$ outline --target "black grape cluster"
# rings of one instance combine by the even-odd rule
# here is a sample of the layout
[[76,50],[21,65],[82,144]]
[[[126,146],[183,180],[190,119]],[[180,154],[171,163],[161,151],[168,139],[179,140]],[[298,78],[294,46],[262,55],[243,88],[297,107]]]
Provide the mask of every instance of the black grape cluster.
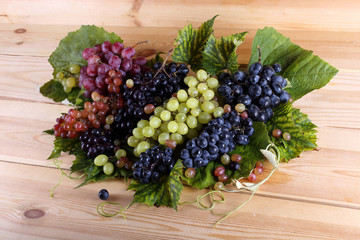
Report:
[[225,113],[220,117],[211,120],[200,135],[196,138],[194,138],[186,142],[186,147],[181,151],[180,156],[183,161],[184,166],[187,168],[194,168],[194,169],[206,166],[209,162],[214,161],[220,156],[235,149],[236,144],[243,145],[247,145],[249,142],[249,137],[253,135],[254,132],[252,119],[241,117],[237,111],[232,111],[229,113]]
[[242,71],[238,71],[232,75],[227,73],[223,73],[218,77],[222,84],[218,89],[218,93],[225,98],[225,102],[233,107],[238,103],[242,103],[246,106],[249,117],[256,121],[267,122],[273,115],[272,109],[279,105],[281,103],[286,103],[290,98],[289,93],[283,89],[287,84],[286,79],[279,75],[274,74],[281,72],[281,66],[277,64],[262,66],[262,64],[258,62],[251,65],[248,72]]
[[113,135],[111,131],[103,129],[103,127],[98,128],[90,129],[86,131],[81,135],[80,135],[79,139],[81,143],[81,149],[85,152],[86,152],[88,157],[93,159],[100,154],[105,154],[110,156],[114,155],[114,148],[115,148]]
[[[125,100],[125,107],[118,110],[117,114],[115,115],[114,128],[118,137],[124,137],[132,132],[133,128],[135,128],[138,121],[144,119],[148,119],[155,107],[163,104],[164,100],[168,99],[180,89],[185,87],[184,80],[189,71],[185,64],[168,63],[166,67],[155,76],[155,74],[149,71],[144,74],[139,74],[133,77],[133,85],[125,84],[123,88],[123,98]],[[156,71],[161,67],[161,63],[156,63],[154,67]],[[152,109],[147,109],[146,105],[152,107]]]
[[173,158],[173,148],[166,148],[164,152],[158,145],[151,148],[140,154],[139,161],[135,162],[133,166],[133,177],[138,180],[142,183],[146,184],[146,183],[159,181],[160,177],[170,172],[173,168],[175,164],[175,160]]

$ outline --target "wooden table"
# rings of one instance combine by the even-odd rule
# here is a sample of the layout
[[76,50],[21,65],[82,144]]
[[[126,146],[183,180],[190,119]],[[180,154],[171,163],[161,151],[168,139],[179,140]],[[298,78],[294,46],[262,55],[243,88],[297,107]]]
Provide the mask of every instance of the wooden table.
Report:
[[[0,239],[244,239],[360,239],[360,26],[359,1],[283,1],[203,1],[199,0],[183,1],[98,1],[0,0],[0,200]],[[72,181],[65,178],[55,192],[54,198],[49,197],[49,190],[59,181],[60,173],[47,158],[52,149],[53,137],[40,133],[46,129],[50,129],[61,112],[67,111],[68,107],[54,103],[39,94],[38,87],[50,79],[52,70],[47,59],[67,32],[78,29],[81,24],[95,24],[120,35],[128,46],[143,40],[152,40],[147,44],[141,45],[138,50],[148,57],[156,51],[166,51],[171,48],[178,29],[191,22],[195,26],[217,14],[221,14],[215,24],[215,35],[220,36],[248,30],[249,34],[244,44],[238,49],[240,63],[247,64],[250,54],[250,46],[257,29],[266,26],[272,26],[301,46],[314,52],[340,70],[338,74],[327,86],[304,97],[295,104],[318,125],[318,151],[306,152],[279,169],[246,206],[215,228],[214,224],[219,218],[192,205],[179,206],[178,213],[171,209],[135,205],[126,211],[127,221],[119,217],[107,218],[98,215],[95,208],[100,201],[97,196],[99,189],[107,188],[111,194],[111,200],[125,205],[131,202],[133,193],[125,191],[126,183],[116,180],[87,185],[79,189],[74,189],[82,180]],[[250,195],[228,193],[226,197],[226,204],[218,205],[217,212],[230,211]],[[203,192],[185,187],[181,200],[191,200]],[[69,169],[73,157],[64,156],[63,169]]]

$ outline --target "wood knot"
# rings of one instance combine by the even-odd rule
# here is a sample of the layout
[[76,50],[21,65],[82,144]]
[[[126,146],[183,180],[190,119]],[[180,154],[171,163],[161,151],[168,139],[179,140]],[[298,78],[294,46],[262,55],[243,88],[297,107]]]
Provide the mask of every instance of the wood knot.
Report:
[[20,28],[13,31],[18,34],[25,33],[26,31],[26,29],[22,28]]
[[45,215],[45,212],[39,209],[30,209],[26,211],[25,210],[24,215],[27,219],[28,218],[32,219],[39,218]]

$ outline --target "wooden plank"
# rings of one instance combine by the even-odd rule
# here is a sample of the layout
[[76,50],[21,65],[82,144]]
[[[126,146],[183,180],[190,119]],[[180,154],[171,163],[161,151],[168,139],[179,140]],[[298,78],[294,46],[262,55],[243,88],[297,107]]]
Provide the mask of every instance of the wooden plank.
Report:
[[[124,239],[231,239],[236,238],[271,239],[358,239],[360,235],[360,211],[342,207],[261,196],[256,195],[245,207],[224,221],[215,229],[213,225],[218,218],[191,205],[180,206],[178,212],[167,208],[157,208],[136,204],[126,211],[127,220],[123,220],[118,217],[112,218],[106,218],[99,216],[96,212],[96,205],[101,202],[97,197],[98,189],[107,188],[111,195],[110,200],[126,205],[131,202],[132,192],[125,192],[126,186],[123,182],[109,181],[88,185],[76,190],[72,189],[77,183],[65,178],[55,192],[54,198],[49,197],[49,192],[59,175],[57,170],[48,168],[10,163],[0,162],[0,191],[1,195],[0,208],[0,237],[7,239],[19,238],[34,239],[75,239],[111,239],[116,235]],[[231,210],[250,195],[225,193],[226,199],[226,204],[216,206],[215,211],[220,212]],[[193,200],[195,196],[204,192],[185,187],[181,201]],[[26,217],[29,210],[33,210],[33,217],[38,213],[45,213],[37,218]],[[115,211],[116,207],[109,207],[107,211]]]
[[[357,57],[360,53],[360,32],[340,32],[335,34],[330,30],[323,29],[320,31],[304,29],[295,29],[289,30],[278,28],[280,32],[291,39],[295,43],[306,49],[311,49],[318,55],[338,68],[349,69],[356,69],[359,65],[359,61]],[[11,55],[44,56],[44,64],[50,55],[56,48],[60,40],[67,35],[67,33],[78,29],[79,25],[74,26],[68,25],[33,25],[11,24],[0,24],[0,54]],[[140,45],[136,48],[138,52],[147,56],[159,51],[167,52],[172,46],[177,35],[177,30],[185,25],[181,25],[178,27],[131,27],[109,26],[104,27],[107,31],[114,32],[121,36],[126,45],[132,45],[139,41],[146,40],[150,40],[150,43]],[[215,24],[215,36],[224,36],[244,31],[249,31],[245,41],[238,49],[239,58],[239,62],[243,64],[247,64],[250,57],[250,50],[252,41],[258,28],[247,26],[236,26],[232,28],[222,28]],[[22,61],[21,57],[20,59],[16,59],[17,62]]]
[[119,3],[115,1],[102,1],[90,0],[85,3],[68,0],[57,2],[42,0],[29,1],[23,0],[16,0],[10,1],[2,0],[0,3],[3,7],[0,12],[0,22],[2,23],[71,25],[91,24],[117,26],[145,26],[168,27],[180,27],[190,22],[197,25],[217,14],[220,15],[216,26],[223,28],[242,28],[246,27],[257,28],[267,25],[282,29],[303,29],[320,31],[324,30],[339,31],[356,31],[360,30],[359,2],[355,0],[345,1],[340,4],[336,1],[332,2],[323,0],[315,1],[306,0],[299,2],[287,1],[283,0],[262,2],[260,6],[257,1],[239,1],[235,0],[217,1],[190,0],[182,1],[153,0],[149,1],[137,0],[124,0]]

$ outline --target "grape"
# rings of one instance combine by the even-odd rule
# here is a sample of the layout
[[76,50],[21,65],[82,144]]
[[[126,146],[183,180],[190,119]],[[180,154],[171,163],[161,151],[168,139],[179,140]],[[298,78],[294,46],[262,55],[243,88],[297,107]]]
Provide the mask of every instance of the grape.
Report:
[[230,163],[230,156],[226,154],[225,154],[221,156],[221,163],[224,165],[229,165]]
[[204,112],[209,113],[213,113],[215,108],[214,104],[212,102],[208,101],[204,101],[204,102],[201,106],[201,108]]
[[103,167],[103,172],[107,175],[111,175],[114,171],[114,166],[111,162],[107,162]]
[[223,183],[228,181],[229,178],[228,177],[226,174],[221,174],[223,175],[218,176],[218,181]]
[[137,138],[138,139],[142,139],[143,138],[142,129],[140,128],[134,128],[132,132],[133,136]]
[[222,190],[224,187],[224,186],[223,182],[218,182],[214,185],[214,189],[218,190]]
[[231,161],[238,162],[239,162],[243,159],[242,158],[239,154],[235,154],[231,155]]
[[194,87],[196,87],[198,83],[197,79],[196,78],[192,78],[188,81],[187,86],[188,84],[189,88]]
[[181,134],[177,133],[173,133],[170,135],[170,139],[174,141],[178,144],[181,144],[183,140],[183,136],[182,138]]
[[170,121],[168,124],[168,130],[173,133],[177,131],[178,129],[178,124],[174,121]]
[[244,104],[240,103],[239,103],[235,106],[235,110],[240,113],[243,113],[241,112],[245,111],[246,108]]
[[98,194],[98,197],[102,200],[107,200],[109,198],[109,194],[107,190],[105,189],[101,189]]
[[134,85],[134,81],[131,79],[126,80],[126,83],[125,83],[128,88],[132,88]]
[[116,150],[115,156],[118,160],[119,159],[122,157],[126,157],[127,154],[125,150],[121,149],[120,148],[117,152]]
[[196,98],[189,98],[186,102],[187,107],[192,108],[196,108],[198,106],[199,102]]
[[136,148],[137,149],[137,153],[140,154],[150,148],[150,144],[148,143],[149,142],[144,141],[140,142]]
[[188,113],[190,109],[187,107],[186,103],[182,103],[179,105],[178,112],[180,113],[184,113],[184,114]]
[[254,170],[255,175],[261,175],[262,174],[264,170],[263,167],[255,167]]
[[201,69],[202,70],[198,70],[197,73],[197,79],[201,82],[207,81],[206,80],[208,77],[207,73],[205,72],[207,71],[205,71]]
[[149,126],[149,121],[145,120],[141,120],[137,123],[137,127],[139,128],[143,128],[147,126]]
[[197,171],[193,168],[190,168],[186,169],[185,173],[185,177],[188,178],[193,178],[195,176],[196,172]]
[[107,164],[108,160],[108,157],[106,155],[102,154],[100,155],[98,155],[94,160],[94,164],[97,166],[104,166],[106,162]]
[[206,112],[201,112],[198,117],[198,119],[199,123],[203,124],[207,124],[212,118],[211,114],[210,114]]
[[201,83],[197,85],[197,89],[199,92],[200,93],[204,93],[208,88],[206,84],[202,83]]
[[142,133],[144,137],[151,137],[153,136],[155,132],[154,128],[150,126],[147,126],[142,129]]
[[256,180],[256,176],[255,173],[250,173],[248,177],[248,180],[254,182]]
[[186,121],[186,114],[184,113],[178,113],[177,115],[176,113],[175,119],[178,123],[182,123]]
[[187,100],[188,96],[187,92],[184,90],[182,89],[177,92],[177,97],[180,102],[185,102]]
[[160,117],[161,112],[165,110],[163,107],[156,107],[154,111],[154,115],[158,117]]
[[287,141],[290,141],[291,140],[291,136],[289,132],[284,132],[283,135],[283,139]]
[[151,118],[149,123],[152,128],[156,128],[155,129],[160,127],[161,125],[161,119],[155,116],[156,117]]
[[177,132],[182,135],[186,135],[187,134],[189,129],[188,128],[188,127],[185,123],[181,122],[179,123],[178,124],[178,128]]
[[208,87],[211,89],[215,89],[218,85],[218,80],[215,78],[208,78],[207,81]]
[[208,101],[214,98],[215,94],[214,91],[210,90],[207,90],[203,92],[204,101],[205,100],[207,100]]
[[171,117],[171,115],[170,111],[166,110],[165,110],[161,112],[160,116],[161,120],[165,121],[169,121]]
[[223,112],[224,114],[224,109],[221,107],[216,107],[214,110],[214,117],[218,117],[222,116]]
[[191,112],[190,112],[192,116],[196,116],[195,117],[199,116],[200,112],[201,114],[201,109],[197,108],[195,108],[191,109]]
[[175,149],[177,144],[176,141],[172,140],[166,140],[166,146],[169,148]]
[[168,124],[169,123],[165,122],[161,124],[160,128],[161,132],[170,133],[170,131],[168,129]]
[[198,92],[197,88],[193,87],[191,87],[188,89],[188,93],[190,97],[197,97],[199,94],[199,90]]
[[196,128],[197,126],[197,121],[196,117],[195,117],[191,115],[187,117],[186,122],[189,128]]
[[171,99],[167,104],[167,109],[172,112],[177,110],[179,106],[179,102],[175,99]]
[[144,107],[144,111],[146,114],[150,114],[154,111],[155,107],[153,104],[148,104]]
[[170,139],[170,135],[171,134],[167,133],[164,132],[160,134],[158,138],[158,142],[162,145],[165,145],[167,139],[168,140]]
[[274,129],[272,133],[273,136],[276,137],[280,137],[282,133],[280,129]]
[[225,172],[225,168],[223,166],[219,166],[214,170],[214,174],[216,177],[220,177],[219,176],[224,174]]
[[131,147],[136,147],[138,145],[139,141],[139,139],[134,136],[130,136],[127,140],[127,144]]

